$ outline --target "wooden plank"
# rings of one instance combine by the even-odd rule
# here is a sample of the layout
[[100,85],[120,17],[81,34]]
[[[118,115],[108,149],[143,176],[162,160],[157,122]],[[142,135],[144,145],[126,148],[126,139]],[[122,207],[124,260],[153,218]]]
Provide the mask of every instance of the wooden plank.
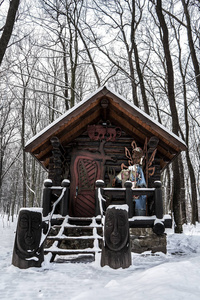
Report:
[[71,250],[61,249],[55,250],[57,249],[52,250],[47,248],[44,249],[44,254],[51,253],[57,255],[55,254],[60,255],[65,255],[82,254],[94,254],[100,252],[101,252],[101,250],[95,249],[93,251],[92,247],[91,249],[87,249],[83,250],[85,249],[79,250],[80,249],[75,250]]
[[[156,217],[155,218],[147,217],[138,217],[136,216],[131,219],[129,219],[129,227],[132,228],[153,228]],[[170,218],[165,218],[163,222],[166,229],[167,228],[172,228],[172,219]]]
[[[97,239],[100,240],[103,238],[100,236],[96,237],[92,236],[81,235],[83,236],[48,236],[47,239],[50,240],[64,241],[71,240],[69,241],[73,240],[71,241],[76,240],[83,240],[88,239],[86,240],[93,241]],[[81,229],[84,229],[82,226]]]

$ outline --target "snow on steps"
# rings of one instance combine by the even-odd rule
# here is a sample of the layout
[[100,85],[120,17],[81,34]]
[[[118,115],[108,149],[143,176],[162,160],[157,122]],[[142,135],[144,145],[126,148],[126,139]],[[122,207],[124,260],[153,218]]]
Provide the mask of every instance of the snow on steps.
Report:
[[[53,216],[51,230],[49,235],[47,238],[46,246],[47,246],[44,250],[44,254],[52,253],[51,254],[50,262],[54,261],[56,255],[67,255],[90,254],[96,255],[94,254],[101,252],[101,248],[99,244],[102,239],[101,233],[102,231],[102,227],[100,217],[85,218],[83,217],[68,217],[70,216],[63,217],[57,216]],[[57,233],[54,236],[53,233]],[[90,247],[86,247],[89,245],[90,243]]]

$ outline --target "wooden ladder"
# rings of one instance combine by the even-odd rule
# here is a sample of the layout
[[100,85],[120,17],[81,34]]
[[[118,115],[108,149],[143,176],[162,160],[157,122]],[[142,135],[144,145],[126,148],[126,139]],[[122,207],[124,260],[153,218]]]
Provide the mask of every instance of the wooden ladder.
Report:
[[95,255],[101,251],[102,239],[102,232],[101,217],[90,217],[92,218],[84,217],[69,217],[71,216],[62,217],[57,215],[53,215],[51,222],[51,228],[48,235],[44,245],[44,254],[46,255],[50,252],[50,262],[53,262],[56,256],[76,255],[81,254]]

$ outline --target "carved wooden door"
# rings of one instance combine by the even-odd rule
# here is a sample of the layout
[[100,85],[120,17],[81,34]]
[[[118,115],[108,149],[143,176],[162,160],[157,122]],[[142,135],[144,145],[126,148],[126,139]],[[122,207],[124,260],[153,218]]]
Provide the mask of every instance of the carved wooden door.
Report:
[[70,196],[71,201],[72,213],[74,216],[87,217],[91,217],[95,215],[95,180],[99,179],[100,171],[100,167],[99,162],[90,157],[84,156],[77,156],[75,159],[72,167],[73,171],[71,175],[72,179],[71,181]]

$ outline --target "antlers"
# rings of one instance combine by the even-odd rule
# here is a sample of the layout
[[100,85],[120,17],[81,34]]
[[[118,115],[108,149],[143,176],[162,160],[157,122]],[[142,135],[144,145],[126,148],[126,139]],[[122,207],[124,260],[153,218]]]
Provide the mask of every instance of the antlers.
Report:
[[[143,150],[137,146],[136,142],[133,140],[131,144],[132,148],[132,156],[131,154],[127,147],[125,147],[125,154],[128,159],[128,162],[129,166],[136,164],[140,164],[139,163],[142,157],[144,157],[146,162],[146,179],[151,176],[155,173],[155,167],[152,166],[157,150],[156,148],[159,141],[160,140],[156,137],[152,137],[147,144],[147,139],[146,137],[145,142]],[[126,168],[128,167],[123,164],[121,165],[121,169]],[[149,146],[149,149],[147,149],[148,147],[146,146]]]

